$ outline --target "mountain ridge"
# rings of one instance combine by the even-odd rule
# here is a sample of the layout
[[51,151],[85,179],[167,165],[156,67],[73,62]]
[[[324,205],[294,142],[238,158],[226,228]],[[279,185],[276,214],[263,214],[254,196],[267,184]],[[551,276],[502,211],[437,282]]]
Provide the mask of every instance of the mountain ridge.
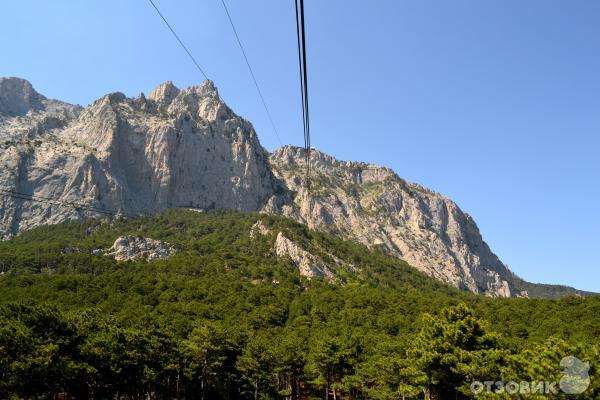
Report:
[[[235,114],[222,100],[212,80],[181,90],[169,82],[163,83],[146,96],[130,98],[119,92],[109,93],[85,108],[47,99],[35,91],[29,82],[16,78],[0,78],[0,144],[4,149],[0,158],[0,189],[4,190],[0,211],[0,237],[9,237],[37,225],[98,216],[93,208],[73,208],[72,203],[128,214],[150,214],[174,207],[202,209],[229,208],[245,211],[258,211],[287,216],[314,228],[334,233],[370,246],[377,246],[429,275],[458,288],[495,297],[528,296],[524,285],[514,285],[513,275],[485,243],[473,219],[449,199],[420,185],[405,181],[389,168],[364,163],[340,161],[317,150],[312,152],[312,190],[309,196],[303,184],[303,149],[287,145],[269,154],[262,146],[251,123]],[[54,199],[69,206],[46,204],[6,195],[6,191]]]

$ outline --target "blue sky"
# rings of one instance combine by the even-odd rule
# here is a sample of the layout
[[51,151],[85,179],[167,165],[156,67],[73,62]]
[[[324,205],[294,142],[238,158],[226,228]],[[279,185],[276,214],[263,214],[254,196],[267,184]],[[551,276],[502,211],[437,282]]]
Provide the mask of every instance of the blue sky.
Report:
[[[487,243],[516,273],[531,281],[564,284],[600,292],[600,187],[600,0],[452,0],[306,1],[312,136],[312,145],[339,158],[372,162],[390,167],[406,179],[420,183],[450,197],[475,218]],[[121,91],[134,96],[170,79],[181,88],[203,80],[146,0],[50,1],[21,0],[0,4],[0,76],[17,76],[29,79],[40,93],[85,106],[109,91]],[[229,0],[228,4],[284,143],[302,144],[293,0]],[[229,104],[239,114],[253,122],[264,146],[273,151],[278,145],[244,63],[219,0],[155,0]]]

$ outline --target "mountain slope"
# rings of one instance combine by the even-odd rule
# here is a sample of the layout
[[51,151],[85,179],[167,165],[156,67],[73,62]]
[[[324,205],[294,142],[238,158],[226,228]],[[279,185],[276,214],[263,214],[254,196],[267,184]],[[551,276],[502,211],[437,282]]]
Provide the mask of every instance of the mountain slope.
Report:
[[339,161],[332,157],[317,151],[312,153],[312,195],[308,198],[301,183],[303,178],[304,149],[285,147],[271,154],[271,159],[276,175],[286,182],[287,187],[299,193],[295,200],[300,219],[313,228],[338,233],[367,245],[377,244],[431,276],[473,293],[484,293],[495,296],[508,297],[521,294],[511,291],[509,271],[484,242],[475,223],[470,216],[462,212],[454,202],[422,187],[403,180],[389,169],[363,163]]
[[[151,214],[175,207],[200,209],[231,208],[243,211],[260,211],[288,216],[315,228],[328,231],[370,246],[379,247],[409,263],[429,275],[458,288],[495,297],[527,296],[525,285],[515,285],[513,275],[484,242],[474,221],[449,199],[400,178],[391,170],[373,165],[340,161],[314,150],[312,161],[314,167],[313,190],[309,198],[302,184],[303,149],[286,146],[269,155],[262,147],[251,124],[235,114],[221,99],[212,81],[181,90],[169,82],[162,84],[147,97],[128,98],[121,93],[108,94],[85,109],[46,98],[35,91],[29,82],[16,78],[1,78],[0,85],[0,169],[0,237],[7,238],[39,225],[116,213],[127,215]],[[559,293],[579,293],[567,290]]]
[[[422,399],[425,390],[433,391],[436,399],[464,398],[473,380],[486,381],[499,376],[510,381],[562,377],[561,357],[575,356],[589,363],[592,382],[584,398],[597,398],[599,386],[595,376],[600,366],[598,339],[600,324],[600,297],[537,300],[520,298],[494,299],[463,292],[429,277],[399,259],[330,234],[309,230],[306,226],[280,216],[222,210],[202,212],[174,209],[149,217],[92,219],[35,228],[0,244],[0,398],[47,399],[58,397],[96,399],[128,398],[185,399],[289,399],[320,398],[331,388],[337,398],[394,399],[403,398]],[[294,254],[328,266],[335,279],[303,276]],[[295,250],[283,255],[277,248],[282,235]],[[113,248],[129,248],[128,254],[143,256],[123,259]],[[435,375],[434,383],[422,378]]]
[[[158,214],[133,218],[98,218],[37,227],[11,239],[0,242],[0,284],[1,302],[27,301],[56,303],[71,309],[94,307],[113,312],[128,323],[140,323],[146,316],[137,313],[139,304],[155,302],[148,310],[167,318],[183,318],[188,327],[193,322],[186,319],[185,312],[203,312],[202,308],[185,308],[184,315],[172,316],[164,307],[193,299],[197,304],[207,300],[206,295],[227,303],[229,299],[217,290],[210,293],[211,283],[227,282],[230,288],[253,286],[293,292],[293,296],[323,291],[342,292],[366,291],[375,303],[378,295],[394,297],[385,307],[398,309],[409,324],[416,322],[418,314],[424,310],[433,312],[444,305],[466,302],[479,309],[495,324],[494,328],[510,337],[521,335],[520,331],[525,324],[530,340],[535,341],[557,334],[577,340],[584,335],[595,335],[600,325],[593,323],[599,316],[600,297],[579,298],[573,297],[557,301],[538,300],[521,298],[492,299],[462,291],[428,276],[395,257],[325,232],[315,231],[289,218],[261,213],[243,213],[232,210],[197,211],[181,209],[171,209]],[[158,256],[132,257],[124,258],[112,251],[117,243],[129,249],[131,254],[144,253],[133,241],[122,245],[121,238],[133,238],[167,247],[171,250]],[[311,266],[315,262],[330,269],[333,278],[303,273],[302,267],[294,255],[282,254],[278,248],[282,235]],[[203,280],[206,287],[186,292],[174,282],[149,285],[147,279],[160,281],[164,276],[192,285]],[[115,285],[115,293],[103,293],[99,287]],[[407,333],[410,327],[399,323],[398,329]],[[532,319],[552,324],[531,324]],[[589,321],[589,325],[574,325],[578,321]],[[343,301],[353,302],[351,295]],[[510,310],[499,314],[498,309]],[[228,312],[235,317],[237,312]]]

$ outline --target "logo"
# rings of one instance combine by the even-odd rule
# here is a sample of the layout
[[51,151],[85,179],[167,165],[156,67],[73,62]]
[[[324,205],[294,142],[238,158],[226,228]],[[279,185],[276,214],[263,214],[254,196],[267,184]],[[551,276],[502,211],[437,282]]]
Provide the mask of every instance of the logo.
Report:
[[560,361],[560,365],[563,369],[563,374],[559,382],[553,381],[512,381],[508,382],[498,381],[484,381],[486,382],[475,381],[471,383],[470,388],[473,394],[480,394],[484,392],[501,394],[504,393],[511,395],[520,394],[544,394],[548,395],[557,394],[558,390],[557,385],[565,394],[582,394],[590,385],[589,369],[590,369],[589,363],[583,361],[573,356],[567,356]]
[[589,373],[588,372],[590,367],[588,363],[582,361],[576,357],[572,356],[568,356],[561,359],[560,366],[564,368],[564,374],[559,383],[562,391],[567,394],[581,394],[587,389],[590,383]]

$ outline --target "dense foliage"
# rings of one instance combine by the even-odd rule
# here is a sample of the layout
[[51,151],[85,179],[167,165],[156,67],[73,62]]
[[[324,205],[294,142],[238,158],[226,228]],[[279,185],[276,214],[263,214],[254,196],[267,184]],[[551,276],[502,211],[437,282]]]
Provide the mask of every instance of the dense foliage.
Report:
[[[278,217],[223,211],[200,213],[174,209],[161,215],[128,220],[91,220],[35,229],[0,245],[0,398],[52,398],[58,394],[78,399],[138,398],[233,399],[392,399],[411,398],[454,399],[475,397],[471,390],[472,381],[560,381],[562,374],[561,358],[572,355],[590,363],[591,386],[578,398],[599,398],[600,385],[594,378],[600,365],[600,297],[570,297],[559,300],[491,299],[460,292],[429,278],[399,260]],[[273,245],[279,231],[326,261],[336,256],[359,270],[336,269],[337,283],[302,278],[291,260],[274,256]],[[109,248],[117,237],[128,234],[158,239],[174,244],[178,252],[167,260],[117,262],[92,250]],[[479,398],[571,398],[559,391],[549,395],[480,393]],[[259,219],[271,232],[265,235],[250,235],[251,228]]]

